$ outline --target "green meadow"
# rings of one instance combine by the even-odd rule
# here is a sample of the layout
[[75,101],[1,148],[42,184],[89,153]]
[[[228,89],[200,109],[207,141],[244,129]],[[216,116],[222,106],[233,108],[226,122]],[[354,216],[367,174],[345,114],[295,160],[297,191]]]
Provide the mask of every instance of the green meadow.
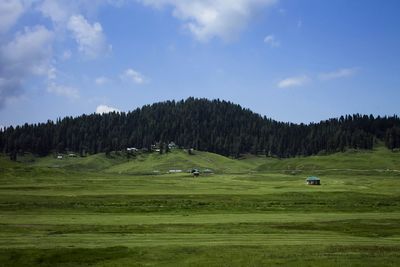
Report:
[[[400,266],[400,153],[379,147],[371,151],[351,150],[337,154],[284,159],[250,156],[234,159],[196,150],[192,156],[180,149],[167,154],[147,153],[128,158],[122,153],[100,154],[83,157],[65,157],[59,160],[54,156],[40,158],[29,155],[18,157],[17,162],[9,161],[5,155],[0,156],[0,266]],[[305,179],[311,175],[321,178],[321,186],[306,186]],[[187,171],[193,168],[213,170],[194,179]],[[169,173],[169,170],[182,170],[182,173]]]

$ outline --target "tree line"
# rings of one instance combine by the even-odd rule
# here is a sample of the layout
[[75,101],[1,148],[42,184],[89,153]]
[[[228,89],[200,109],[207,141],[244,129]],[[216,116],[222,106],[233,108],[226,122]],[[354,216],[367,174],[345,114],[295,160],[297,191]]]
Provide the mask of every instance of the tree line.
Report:
[[11,155],[22,152],[29,152],[42,156],[55,152],[73,151],[83,155],[122,150],[131,147],[151,149],[152,144],[174,142],[181,147],[212,152],[227,156],[238,157],[242,154],[247,153],[281,157],[306,156],[323,152],[328,153],[343,151],[348,148],[361,149],[372,149],[377,142],[383,142],[389,149],[400,148],[400,119],[396,116],[375,117],[371,115],[348,115],[315,123],[301,124],[280,122],[264,117],[238,105],[227,101],[190,98],[181,101],[167,101],[144,106],[129,112],[115,112],[104,114],[82,115],[78,117],[67,117],[44,123],[34,124],[26,124],[14,127],[10,126],[0,131],[0,150]]

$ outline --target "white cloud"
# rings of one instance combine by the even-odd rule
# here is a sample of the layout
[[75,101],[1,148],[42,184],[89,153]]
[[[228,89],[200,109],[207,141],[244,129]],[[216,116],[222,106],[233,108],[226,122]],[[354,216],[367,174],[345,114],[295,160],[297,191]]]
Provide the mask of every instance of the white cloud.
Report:
[[61,23],[66,22],[72,13],[74,12],[75,8],[73,2],[75,1],[69,1],[72,3],[68,4],[62,1],[49,0],[45,0],[38,6],[38,10],[46,17],[49,17],[53,22],[57,23]]
[[306,84],[312,80],[308,77],[309,76],[303,75],[301,76],[296,76],[287,78],[282,80],[278,83],[278,87],[281,88],[295,87],[302,86]]
[[47,91],[54,94],[72,99],[76,99],[80,98],[79,91],[79,90],[73,87],[60,84],[57,81],[57,73],[58,73],[57,69],[53,66],[52,66],[48,69],[47,76]]
[[47,78],[50,82],[50,80],[53,81],[57,78],[57,72],[56,68],[52,67],[51,66],[48,70],[47,74]]
[[140,73],[130,68],[126,70],[125,70],[120,76],[122,80],[132,81],[133,82],[137,84],[143,84],[147,82],[148,81],[147,78]]
[[[99,7],[108,5],[120,7],[127,1],[125,0],[63,0],[39,0],[39,4],[37,6],[37,10],[42,13],[43,16],[51,19],[55,26],[56,31],[62,36],[66,29],[70,31],[78,46],[78,49],[86,58],[93,59],[100,55],[111,51],[111,45],[107,44],[105,35],[102,27],[99,22],[90,23],[87,18],[91,18],[95,17]],[[71,52],[70,53],[60,58],[65,60],[70,58]]]
[[5,68],[11,70],[18,70],[21,72],[37,74],[46,74],[51,54],[51,45],[53,38],[53,33],[42,26],[38,26],[30,28],[26,27],[22,33],[21,32],[17,33],[14,40],[2,47],[2,60],[5,60],[7,64],[3,64]]
[[[9,100],[20,95],[32,76],[41,76],[48,85],[48,91],[69,97],[75,98],[79,95],[77,90],[68,86],[60,85],[56,80],[56,70],[53,66],[58,63],[53,56],[52,49],[55,37],[60,38],[59,41],[64,42],[64,31],[69,30],[78,45],[78,50],[88,58],[93,58],[110,50],[100,23],[89,23],[85,17],[94,17],[99,7],[107,5],[121,6],[125,0],[56,0],[0,0],[0,43],[0,108]],[[26,27],[16,33],[14,37],[7,33],[18,21],[18,20],[27,10],[40,12],[42,16],[50,19],[54,23],[52,31],[43,26]],[[66,60],[70,58],[72,53],[67,49],[56,58],[60,60]]]
[[325,73],[321,73],[318,77],[322,80],[329,80],[341,78],[350,77],[356,74],[358,70],[358,68],[344,68],[331,72]]
[[[95,17],[98,9],[102,6],[109,5],[121,7],[126,1],[126,0],[52,0],[38,0],[37,10],[45,17],[48,17],[53,22],[55,30],[61,36],[63,36],[65,30],[70,31],[78,46],[78,50],[88,59],[93,59],[101,55],[111,51],[111,45],[107,44],[106,38],[102,27],[99,22],[90,23],[87,18]],[[70,51],[66,52],[68,53],[61,56],[62,61],[68,59],[72,56]]]
[[97,105],[96,112],[97,114],[101,114],[113,112],[119,112],[121,111],[117,109],[106,105],[99,105],[98,107]]
[[110,79],[106,77],[102,76],[98,77],[95,80],[96,85],[97,85],[101,86],[110,82]]
[[72,54],[73,53],[69,50],[65,50],[62,54],[61,59],[63,60],[67,60],[71,58]]
[[24,10],[24,8],[23,3],[19,0],[1,0],[0,3],[0,33],[8,31],[17,21],[18,19],[22,14]]
[[79,51],[89,58],[96,58],[97,56],[110,50],[110,46],[107,45],[106,41],[101,24],[96,22],[92,25],[81,15],[75,15],[70,17],[67,27],[72,32],[75,39],[78,45]]
[[53,93],[58,95],[61,96],[73,99],[77,99],[81,96],[79,96],[79,92],[76,88],[68,86],[57,84],[54,82],[50,82],[47,87],[47,90],[49,93]]
[[264,43],[265,43],[272,47],[278,47],[280,46],[280,42],[277,40],[276,39],[274,35],[267,35],[264,39]]
[[165,6],[173,6],[173,15],[184,22],[184,27],[190,31],[198,41],[206,41],[214,37],[218,37],[226,40],[230,40],[243,30],[249,21],[258,10],[265,7],[271,6],[277,2],[278,0],[197,0],[137,0],[146,5],[158,8]]
[[35,26],[37,27],[30,28],[26,27],[23,32],[18,32],[12,41],[0,47],[0,107],[2,107],[7,99],[18,96],[22,91],[25,80],[33,75],[39,75],[44,76],[48,75],[52,53],[52,42],[54,33],[42,26]]
[[[37,10],[40,12],[46,17],[50,18],[55,24],[63,23],[67,22],[72,15],[77,14],[83,14],[87,16],[91,17],[97,13],[99,7],[109,5],[117,7],[123,6],[129,0],[36,0],[37,4]],[[34,1],[32,0],[24,0],[27,1]]]

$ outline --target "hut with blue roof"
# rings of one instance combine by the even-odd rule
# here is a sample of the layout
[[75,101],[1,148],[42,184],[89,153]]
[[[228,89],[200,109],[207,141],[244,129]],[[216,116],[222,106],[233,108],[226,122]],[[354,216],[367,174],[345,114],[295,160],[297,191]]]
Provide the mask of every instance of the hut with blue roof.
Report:
[[306,184],[309,185],[320,185],[320,179],[318,177],[314,176],[311,176],[306,179]]

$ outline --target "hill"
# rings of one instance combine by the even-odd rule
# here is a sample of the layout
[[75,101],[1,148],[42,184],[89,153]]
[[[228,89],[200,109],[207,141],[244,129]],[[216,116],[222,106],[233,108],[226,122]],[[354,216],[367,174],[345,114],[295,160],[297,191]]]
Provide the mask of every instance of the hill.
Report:
[[169,101],[147,105],[130,112],[84,115],[74,118],[70,117],[38,124],[9,127],[0,132],[0,150],[9,154],[13,160],[18,153],[29,152],[44,156],[56,151],[61,152],[72,151],[82,154],[110,153],[112,151],[124,150],[128,147],[144,148],[150,150],[152,145],[156,144],[165,148],[168,142],[173,141],[181,147],[211,152],[227,156],[239,157],[244,154],[263,155],[271,155],[281,157],[287,157],[315,155],[321,152],[333,153],[345,150],[349,148],[360,149],[372,149],[376,143],[382,142],[391,149],[400,147],[400,120],[397,116],[389,117],[376,117],[356,114],[306,125],[280,122],[262,116],[231,102],[215,100],[189,98],[184,101]]
[[333,154],[320,156],[316,155],[307,157],[299,157],[282,160],[278,159],[268,159],[263,163],[258,166],[255,170],[260,172],[277,171],[291,172],[295,173],[299,171],[305,171],[309,173],[321,171],[344,171],[347,173],[364,171],[391,172],[400,172],[400,153],[391,151],[386,148],[378,146],[372,150],[350,150]]
[[142,153],[133,158],[127,158],[126,154],[113,152],[108,155],[101,153],[84,157],[65,157],[60,160],[53,155],[45,157],[35,157],[31,155],[19,156],[18,160],[21,164],[9,160],[4,156],[0,157],[1,165],[8,168],[14,168],[20,166],[29,166],[37,168],[50,168],[71,171],[96,172],[126,174],[164,174],[172,170],[180,170],[184,173],[194,168],[202,170],[208,169],[214,173],[275,173],[299,174],[304,173],[311,174],[343,171],[348,173],[353,172],[371,171],[383,173],[400,171],[400,152],[393,152],[382,146],[379,146],[372,150],[352,150],[326,155],[281,159],[272,157],[246,155],[239,159],[234,159],[213,153],[201,151],[195,151],[190,155],[185,150],[175,149],[166,154],[152,153]]
[[[108,155],[101,153],[84,157],[71,157],[65,156],[60,160],[54,155],[43,157],[37,157],[27,154],[23,156],[19,156],[17,160],[25,166],[44,168],[63,169],[71,171],[98,172],[126,174],[163,174],[167,173],[171,170],[178,170],[185,172],[194,168],[202,170],[208,170],[213,173],[245,173],[255,168],[259,162],[265,162],[265,158],[261,158],[257,161],[248,159],[240,160],[230,158],[210,152],[198,151],[193,151],[190,156],[186,150],[179,149],[175,149],[166,154],[152,153],[143,153],[139,154],[135,157],[127,158],[126,154],[118,152],[113,152]],[[3,155],[0,162],[4,162],[4,166],[16,167],[19,164],[9,160]]]

